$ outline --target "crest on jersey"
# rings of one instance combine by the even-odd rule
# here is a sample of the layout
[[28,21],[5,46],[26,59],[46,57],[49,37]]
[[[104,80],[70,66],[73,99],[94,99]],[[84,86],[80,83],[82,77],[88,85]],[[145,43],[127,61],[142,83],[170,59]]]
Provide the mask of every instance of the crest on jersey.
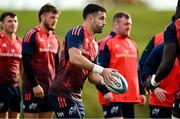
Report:
[[39,38],[41,39],[38,41],[43,42],[44,41],[43,38]]
[[3,42],[2,47],[6,48],[4,47],[7,47],[7,45],[8,44],[4,43]]
[[51,46],[50,42],[49,44],[48,42],[48,48],[52,47]]
[[14,53],[15,53],[15,49],[11,49],[11,52]]

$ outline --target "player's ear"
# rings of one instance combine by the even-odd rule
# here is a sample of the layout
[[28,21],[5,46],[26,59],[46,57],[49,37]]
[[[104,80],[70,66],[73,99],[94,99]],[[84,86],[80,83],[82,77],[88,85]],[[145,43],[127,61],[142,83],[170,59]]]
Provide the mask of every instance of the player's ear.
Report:
[[46,16],[42,14],[40,18],[41,18],[41,21],[44,21],[45,17]]
[[0,21],[0,30],[3,30],[3,23],[4,22]]
[[94,21],[94,17],[91,15],[88,16],[88,21],[89,23],[93,23]]

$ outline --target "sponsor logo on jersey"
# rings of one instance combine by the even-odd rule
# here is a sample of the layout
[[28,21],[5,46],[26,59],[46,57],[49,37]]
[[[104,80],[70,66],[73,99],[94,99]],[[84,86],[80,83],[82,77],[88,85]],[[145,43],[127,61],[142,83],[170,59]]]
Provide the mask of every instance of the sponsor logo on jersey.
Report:
[[120,48],[120,45],[116,44],[115,47],[116,48]]
[[119,53],[120,54],[115,54],[115,57],[119,58],[122,57],[128,57],[134,58],[138,57],[134,54],[122,53],[121,54]]
[[14,57],[22,58],[22,55],[17,53],[0,53],[0,57],[1,56]]
[[42,52],[50,52],[57,53],[57,50],[52,48],[39,48],[39,51]]

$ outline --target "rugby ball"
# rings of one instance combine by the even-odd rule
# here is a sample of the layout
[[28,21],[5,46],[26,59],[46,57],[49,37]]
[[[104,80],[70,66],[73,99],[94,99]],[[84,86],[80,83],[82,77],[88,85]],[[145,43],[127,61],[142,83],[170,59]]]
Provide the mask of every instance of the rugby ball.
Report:
[[111,75],[112,80],[111,81],[107,81],[105,77],[104,79],[104,83],[107,88],[112,92],[116,93],[120,94],[118,93],[122,94],[125,93],[128,89],[128,84],[126,80],[120,73],[116,72],[112,72]]

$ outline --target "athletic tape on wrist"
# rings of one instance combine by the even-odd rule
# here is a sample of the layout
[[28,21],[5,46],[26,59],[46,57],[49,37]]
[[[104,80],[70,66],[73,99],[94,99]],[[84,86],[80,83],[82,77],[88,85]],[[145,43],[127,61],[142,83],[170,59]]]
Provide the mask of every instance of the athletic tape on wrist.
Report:
[[104,79],[102,78],[100,83],[103,85],[105,84]]
[[158,85],[159,83],[158,84],[155,80],[155,75],[153,75],[151,81],[152,86],[154,86],[154,87]]
[[92,71],[93,72],[97,73],[102,74],[104,69],[103,67],[96,64],[95,64]]

